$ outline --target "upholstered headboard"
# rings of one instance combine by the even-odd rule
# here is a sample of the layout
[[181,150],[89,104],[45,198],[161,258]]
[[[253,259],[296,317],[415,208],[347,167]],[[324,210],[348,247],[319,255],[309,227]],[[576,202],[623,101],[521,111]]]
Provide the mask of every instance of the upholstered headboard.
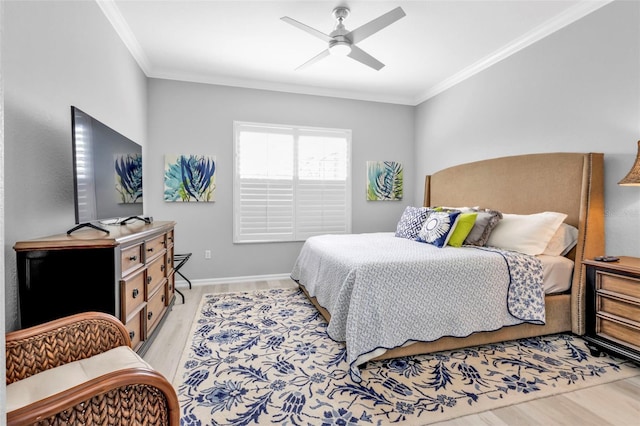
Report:
[[528,214],[546,211],[562,212],[568,215],[565,222],[579,229],[579,239],[576,247],[569,255],[575,262],[571,293],[572,321],[573,332],[582,335],[586,331],[584,318],[586,286],[584,268],[581,263],[583,259],[605,254],[603,175],[603,153],[545,153],[496,158],[454,166],[427,176],[425,181],[424,206],[477,206],[494,209],[506,213]]

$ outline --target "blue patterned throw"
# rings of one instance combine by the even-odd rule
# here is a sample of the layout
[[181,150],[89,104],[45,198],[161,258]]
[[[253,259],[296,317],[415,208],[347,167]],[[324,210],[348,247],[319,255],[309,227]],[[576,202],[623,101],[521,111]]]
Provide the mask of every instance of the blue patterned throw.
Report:
[[328,338],[326,322],[298,289],[274,289],[250,293],[204,295],[174,381],[179,394],[182,425],[236,425],[263,424],[296,425],[349,425],[426,424],[638,375],[640,370],[631,363],[607,356],[595,358],[590,355],[582,339],[568,335],[557,335],[368,363],[362,368],[360,384],[351,380],[344,345]]

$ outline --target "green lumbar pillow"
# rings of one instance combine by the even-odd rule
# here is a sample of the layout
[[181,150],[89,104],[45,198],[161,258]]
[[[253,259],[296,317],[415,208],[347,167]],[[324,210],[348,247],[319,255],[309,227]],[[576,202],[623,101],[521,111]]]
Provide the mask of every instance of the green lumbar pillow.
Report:
[[477,213],[475,212],[473,213],[462,213],[459,217],[455,228],[447,244],[454,247],[461,247],[465,239],[471,231],[473,227],[477,217]]

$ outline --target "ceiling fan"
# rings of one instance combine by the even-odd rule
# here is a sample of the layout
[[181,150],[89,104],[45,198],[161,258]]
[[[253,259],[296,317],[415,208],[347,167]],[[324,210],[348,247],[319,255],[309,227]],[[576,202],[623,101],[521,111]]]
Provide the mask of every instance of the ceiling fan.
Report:
[[332,54],[347,56],[368,66],[376,70],[382,69],[385,65],[355,45],[356,44],[400,19],[406,15],[402,8],[398,7],[359,27],[352,31],[347,30],[342,22],[348,17],[350,10],[346,7],[335,7],[332,12],[337,21],[335,29],[328,35],[311,27],[286,16],[280,19],[328,43],[328,48],[323,51],[295,69],[300,69],[305,68]]

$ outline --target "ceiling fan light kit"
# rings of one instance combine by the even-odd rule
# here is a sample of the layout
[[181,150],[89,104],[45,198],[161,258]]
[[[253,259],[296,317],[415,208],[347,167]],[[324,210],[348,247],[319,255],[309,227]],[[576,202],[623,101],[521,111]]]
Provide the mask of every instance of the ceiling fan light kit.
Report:
[[337,41],[329,45],[329,50],[332,55],[339,56],[346,56],[350,54],[352,50],[351,48],[351,44],[347,42]]
[[400,19],[406,15],[402,8],[398,7],[359,27],[352,31],[348,31],[342,22],[350,15],[350,10],[346,7],[336,7],[332,13],[337,21],[336,27],[330,34],[326,34],[286,16],[280,19],[324,41],[328,44],[327,48],[297,68],[295,69],[301,69],[307,67],[331,54],[338,56],[347,56],[376,70],[380,70],[385,65],[355,45],[356,44]]

